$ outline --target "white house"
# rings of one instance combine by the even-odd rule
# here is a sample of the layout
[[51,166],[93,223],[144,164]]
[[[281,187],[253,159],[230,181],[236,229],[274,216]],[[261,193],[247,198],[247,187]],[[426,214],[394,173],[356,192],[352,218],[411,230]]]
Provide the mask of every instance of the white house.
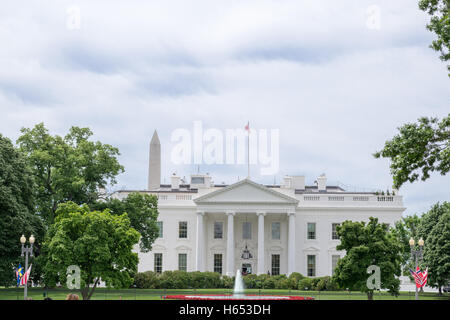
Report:
[[[263,185],[249,179],[245,179],[230,185],[220,185],[214,184],[210,175],[197,174],[191,175],[189,183],[184,182],[180,177],[172,176],[170,185],[160,185],[161,160],[159,140],[156,132],[150,145],[149,188],[139,192],[157,195],[158,199],[160,236],[155,242],[150,253],[139,253],[139,272],[153,270],[159,272],[167,270],[206,271],[213,271],[233,276],[238,268],[249,273],[289,274],[296,271],[309,277],[331,275],[338,259],[346,253],[335,249],[339,242],[336,232],[336,226],[346,220],[361,221],[368,221],[370,217],[377,217],[379,221],[391,225],[400,219],[404,210],[402,196],[397,195],[381,195],[365,192],[348,192],[338,186],[328,186],[325,175],[318,177],[314,186],[305,185],[305,176],[286,176],[282,185]],[[113,197],[122,199],[130,193],[139,190],[121,190],[114,193]]]

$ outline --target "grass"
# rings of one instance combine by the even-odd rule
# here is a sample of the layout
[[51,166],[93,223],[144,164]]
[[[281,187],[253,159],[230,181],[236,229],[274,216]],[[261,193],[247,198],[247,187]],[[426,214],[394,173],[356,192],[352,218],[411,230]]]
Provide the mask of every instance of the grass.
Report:
[[[219,295],[232,293],[232,289],[184,289],[186,290],[170,289],[166,290],[162,289],[117,289],[97,288],[93,295],[92,300],[163,300],[165,295],[190,294],[210,294]],[[244,292],[248,294],[275,295],[287,295],[306,296],[313,297],[317,300],[367,300],[367,296],[360,292],[348,292],[340,291],[328,292],[289,290],[249,289]],[[23,300],[23,288],[0,288],[0,300]],[[401,292],[398,297],[392,296],[386,292],[376,292],[374,295],[374,300],[414,300],[414,292]],[[77,294],[81,297],[80,292],[66,289],[49,289],[46,295],[55,300],[64,300],[69,292]],[[419,295],[419,300],[450,300],[450,293],[445,293],[441,297],[436,293],[423,293]],[[28,288],[28,296],[35,300],[43,300],[45,291],[43,288]]]

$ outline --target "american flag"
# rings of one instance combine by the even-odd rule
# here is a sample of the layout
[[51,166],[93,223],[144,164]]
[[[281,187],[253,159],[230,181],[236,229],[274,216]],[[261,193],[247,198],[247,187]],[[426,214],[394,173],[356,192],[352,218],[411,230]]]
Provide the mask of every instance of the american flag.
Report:
[[419,267],[418,266],[414,272],[411,268],[410,271],[415,280],[416,286],[418,288],[424,287],[427,282],[428,270],[428,268],[426,268],[426,270],[422,272],[421,272]]
[[22,276],[20,281],[20,285],[26,285],[29,279],[29,278],[31,271],[31,266],[33,265],[30,265],[30,266],[24,275]]

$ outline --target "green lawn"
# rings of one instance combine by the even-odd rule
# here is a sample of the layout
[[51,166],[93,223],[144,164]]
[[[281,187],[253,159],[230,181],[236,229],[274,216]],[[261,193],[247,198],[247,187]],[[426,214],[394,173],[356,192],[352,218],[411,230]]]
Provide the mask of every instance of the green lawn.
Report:
[[[94,300],[159,300],[164,299],[164,295],[189,294],[214,294],[218,295],[227,294],[231,294],[232,290],[227,289],[178,290],[148,289],[124,289],[120,290],[101,288],[97,288],[92,298]],[[359,292],[328,292],[285,290],[268,290],[248,289],[245,294],[280,295],[287,295],[306,296],[313,297],[318,300],[367,300],[367,296]],[[23,288],[0,288],[0,300],[23,300]],[[414,292],[401,292],[398,297],[394,297],[385,292],[377,292],[374,296],[374,300],[414,300]],[[55,300],[64,300],[68,293],[76,293],[81,297],[79,291],[73,291],[65,289],[52,289],[47,292],[49,297]],[[441,298],[435,293],[422,293],[419,298],[421,300],[450,300],[450,294],[445,294]],[[43,300],[45,290],[41,288],[30,288],[27,295],[34,300]]]

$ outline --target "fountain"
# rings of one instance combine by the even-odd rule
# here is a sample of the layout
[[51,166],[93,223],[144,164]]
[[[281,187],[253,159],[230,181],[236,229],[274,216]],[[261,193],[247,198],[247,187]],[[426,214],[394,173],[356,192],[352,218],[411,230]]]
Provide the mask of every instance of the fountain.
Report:
[[238,299],[243,298],[245,297],[244,292],[244,284],[242,276],[241,271],[238,269],[236,273],[235,282],[233,293],[233,297],[237,298]]
[[241,272],[238,268],[236,274],[234,286],[233,295],[169,295],[164,298],[169,299],[192,300],[313,300],[314,298],[309,297],[293,296],[271,295],[244,295],[244,283]]

